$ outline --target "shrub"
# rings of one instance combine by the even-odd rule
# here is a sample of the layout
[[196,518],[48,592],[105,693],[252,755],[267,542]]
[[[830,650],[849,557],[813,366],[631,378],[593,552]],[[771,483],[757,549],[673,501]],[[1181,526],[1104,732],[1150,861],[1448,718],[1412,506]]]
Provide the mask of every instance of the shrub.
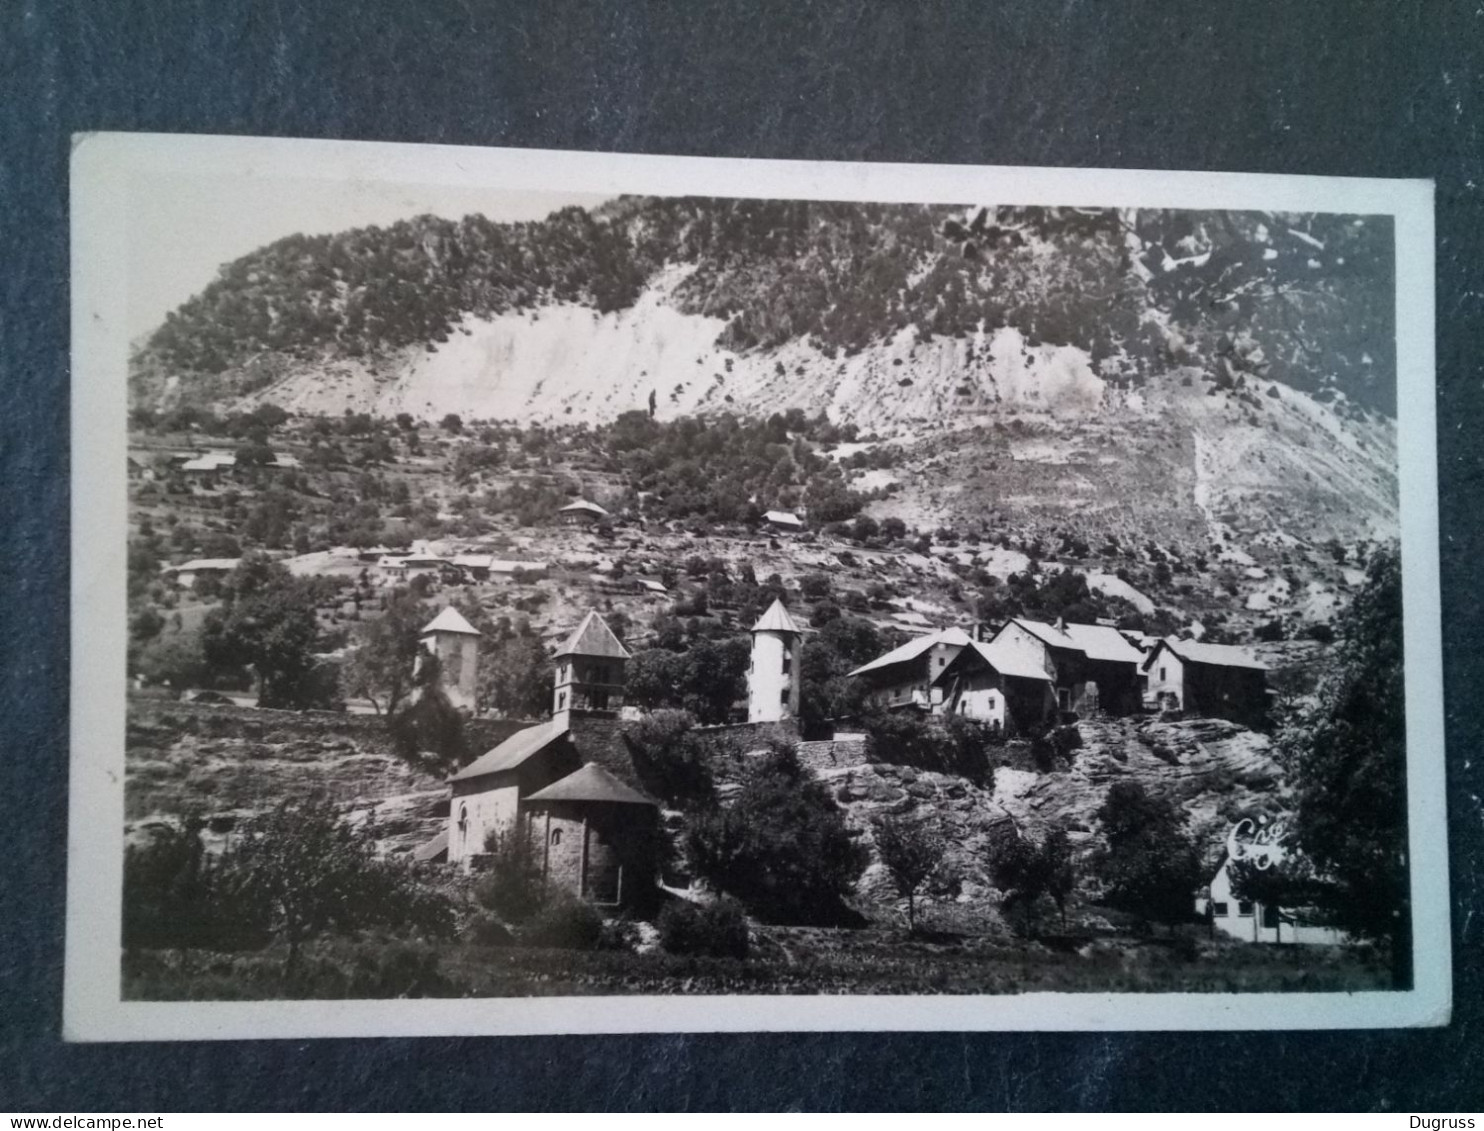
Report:
[[709,906],[702,906],[678,901],[667,904],[661,913],[657,926],[663,948],[669,953],[718,957],[746,958],[749,948],[749,933],[744,911],[738,902],[724,898]]
[[704,741],[694,731],[695,719],[689,712],[680,710],[658,710],[641,719],[625,730],[633,754],[635,769],[644,788],[669,803],[684,807],[707,801],[713,796],[713,784]]
[[604,921],[599,912],[589,904],[568,896],[564,896],[550,901],[520,930],[519,939],[523,946],[584,950],[597,949],[603,937]]
[[493,914],[482,912],[474,915],[466,925],[462,933],[466,940],[478,945],[500,947],[512,945],[514,938],[512,932]]
[[865,865],[864,854],[852,839],[840,811],[822,785],[804,774],[792,752],[782,748],[755,760],[745,769],[742,787],[730,807],[712,809],[695,819],[686,837],[690,855],[700,873],[720,889],[744,901],[754,911],[786,921],[825,922],[840,915],[841,899]]
[[521,923],[540,911],[548,901],[548,894],[531,838],[516,828],[490,830],[485,840],[486,857],[481,875],[473,887],[476,901],[508,923]]

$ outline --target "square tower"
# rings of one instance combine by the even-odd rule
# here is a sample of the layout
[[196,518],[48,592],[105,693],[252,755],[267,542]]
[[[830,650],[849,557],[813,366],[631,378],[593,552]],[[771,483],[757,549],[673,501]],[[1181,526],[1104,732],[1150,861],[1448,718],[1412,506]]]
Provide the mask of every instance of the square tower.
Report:
[[481,634],[454,607],[450,606],[443,609],[420,633],[420,643],[424,650],[437,658],[440,686],[451,704],[458,709],[472,713],[476,710],[478,679],[478,642]]
[[553,715],[559,717],[570,713],[616,715],[622,706],[625,677],[625,663],[631,655],[598,613],[591,611],[555,654],[555,676]]

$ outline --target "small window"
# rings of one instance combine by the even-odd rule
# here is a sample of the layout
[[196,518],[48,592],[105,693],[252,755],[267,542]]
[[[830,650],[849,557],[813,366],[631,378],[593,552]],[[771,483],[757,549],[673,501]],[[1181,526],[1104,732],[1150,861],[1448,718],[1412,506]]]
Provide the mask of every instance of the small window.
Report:
[[549,842],[553,847],[561,845],[562,835],[562,830],[558,829],[553,829],[550,834]]
[[1167,669],[1162,665],[1159,671],[1159,677],[1161,681],[1167,680]]
[[558,693],[558,711],[566,708],[567,693],[564,690]]
[[1238,901],[1238,915],[1242,917],[1251,917],[1254,913],[1254,904],[1250,901]]
[[779,699],[780,703],[785,704],[789,701],[789,689],[786,685],[780,691]]
[[1225,901],[1214,901],[1212,904],[1212,915],[1216,918],[1225,918],[1229,916],[1229,904]]
[[1262,910],[1261,919],[1261,924],[1264,929],[1274,929],[1278,928],[1280,922],[1278,908],[1274,906],[1264,905]]

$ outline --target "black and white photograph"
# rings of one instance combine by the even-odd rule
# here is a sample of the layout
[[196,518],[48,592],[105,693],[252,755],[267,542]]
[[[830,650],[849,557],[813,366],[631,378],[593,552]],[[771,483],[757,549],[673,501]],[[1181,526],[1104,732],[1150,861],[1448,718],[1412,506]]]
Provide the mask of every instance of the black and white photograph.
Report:
[[99,135],[73,153],[73,725],[66,1030],[72,1039],[741,1029],[1345,1027],[1444,1024],[1450,1009],[1433,414],[1430,186],[1419,182],[687,159],[241,139]]

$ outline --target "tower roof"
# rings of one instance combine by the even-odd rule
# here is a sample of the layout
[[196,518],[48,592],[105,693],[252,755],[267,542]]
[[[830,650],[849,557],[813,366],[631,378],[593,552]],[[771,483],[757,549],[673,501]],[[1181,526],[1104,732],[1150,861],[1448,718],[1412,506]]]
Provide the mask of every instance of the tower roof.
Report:
[[773,602],[752,628],[751,632],[779,632],[801,634],[802,631],[778,598]]
[[481,635],[456,608],[448,605],[421,630],[421,635],[443,632],[473,635],[477,636]]
[[555,656],[576,655],[605,658],[628,659],[630,654],[598,613],[592,610],[557,651]]
[[525,802],[601,802],[655,806],[656,802],[628,785],[597,763],[588,763],[573,773],[525,798]]

